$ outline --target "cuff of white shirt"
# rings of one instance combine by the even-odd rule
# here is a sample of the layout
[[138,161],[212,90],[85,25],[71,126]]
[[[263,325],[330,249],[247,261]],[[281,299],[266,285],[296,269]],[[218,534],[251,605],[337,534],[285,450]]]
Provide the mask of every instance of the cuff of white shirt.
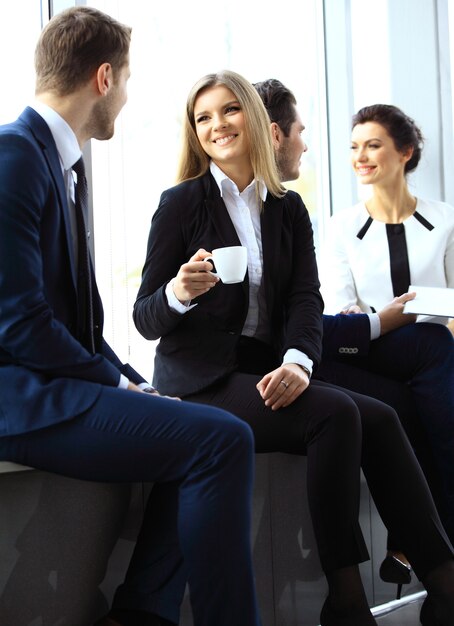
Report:
[[127,377],[122,374],[120,374],[120,380],[118,384],[118,388],[123,389],[127,389],[130,381],[129,380]]
[[381,331],[381,325],[379,315],[378,313],[371,313],[373,314],[368,314],[370,325],[370,339],[372,340],[376,339],[380,337]]
[[[118,386],[118,388],[125,389],[127,389],[130,381],[127,377],[122,374],[120,374],[120,380]],[[144,389],[151,390],[150,392],[156,391],[154,387],[147,382],[143,382],[136,385],[139,389],[146,390]]]
[[151,393],[156,390],[154,387],[147,382],[143,382],[136,385],[142,390],[150,390],[149,393]]
[[283,360],[283,364],[290,363],[296,363],[304,368],[309,371],[309,375],[312,376],[313,366],[313,362],[305,353],[293,348],[286,351]]
[[183,314],[198,305],[196,304],[191,305],[191,300],[184,302],[186,303],[181,303],[176,296],[173,289],[174,278],[166,286],[165,292],[170,309],[178,313]]

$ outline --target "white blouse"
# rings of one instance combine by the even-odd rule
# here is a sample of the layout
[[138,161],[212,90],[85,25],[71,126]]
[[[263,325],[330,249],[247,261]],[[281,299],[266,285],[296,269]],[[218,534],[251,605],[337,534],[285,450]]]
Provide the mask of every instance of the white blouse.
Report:
[[[378,311],[395,297],[391,275],[390,248],[386,223],[371,219],[364,202],[336,213],[330,220],[321,254],[320,271],[323,297],[325,302],[325,313],[334,314],[354,304],[359,305],[364,312]],[[417,199],[416,212],[402,223],[407,248],[410,285],[454,288],[454,208],[446,203]]]

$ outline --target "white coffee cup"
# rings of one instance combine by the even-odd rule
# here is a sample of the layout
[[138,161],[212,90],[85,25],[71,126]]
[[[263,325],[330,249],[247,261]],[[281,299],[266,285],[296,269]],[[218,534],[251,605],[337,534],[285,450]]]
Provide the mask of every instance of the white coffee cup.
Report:
[[212,271],[213,275],[218,276],[224,284],[230,284],[242,282],[245,276],[247,268],[247,248],[243,246],[232,246],[214,249],[211,256],[204,259],[206,261],[213,261],[216,271]]

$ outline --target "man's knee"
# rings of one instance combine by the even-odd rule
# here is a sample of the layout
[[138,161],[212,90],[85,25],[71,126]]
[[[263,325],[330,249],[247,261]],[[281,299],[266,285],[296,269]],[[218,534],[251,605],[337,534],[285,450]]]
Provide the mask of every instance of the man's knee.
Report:
[[231,441],[235,441],[237,445],[245,447],[253,452],[254,448],[254,437],[253,432],[249,424],[225,410],[216,408],[218,415],[217,419],[221,422],[221,431],[224,437]]
[[224,447],[232,446],[238,449],[244,449],[246,453],[253,454],[254,448],[254,438],[252,430],[248,424],[231,413],[223,409],[209,405],[203,404],[191,403],[192,410],[199,423],[199,426],[203,431],[207,440],[212,445]]
[[410,326],[414,335],[414,340],[419,342],[421,350],[425,352],[426,358],[431,354],[442,356],[454,354],[454,339],[452,334],[448,328],[441,324],[421,322]]

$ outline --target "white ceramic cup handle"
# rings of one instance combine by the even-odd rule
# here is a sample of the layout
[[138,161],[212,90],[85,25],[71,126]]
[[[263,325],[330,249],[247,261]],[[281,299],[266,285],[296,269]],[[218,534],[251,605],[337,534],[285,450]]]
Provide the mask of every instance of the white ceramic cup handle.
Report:
[[[204,258],[204,261],[212,261],[213,263],[213,267],[215,267],[215,265],[214,260],[212,256],[211,256]],[[211,274],[217,277],[219,275],[216,272],[212,271],[210,271]]]

